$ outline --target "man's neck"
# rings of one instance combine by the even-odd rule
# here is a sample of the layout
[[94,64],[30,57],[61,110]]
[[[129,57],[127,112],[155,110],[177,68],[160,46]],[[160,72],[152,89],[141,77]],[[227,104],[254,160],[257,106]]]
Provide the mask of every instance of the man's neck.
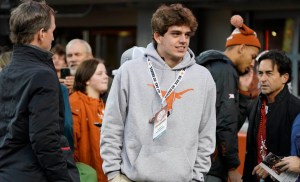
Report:
[[236,65],[235,59],[233,53],[232,55],[230,51],[226,51],[225,49],[224,53],[229,59],[229,61],[231,61],[231,62],[235,67]]
[[179,64],[182,60],[182,59],[178,61],[170,60],[164,60],[167,65],[171,68],[172,68]]
[[274,103],[276,99],[277,95],[279,95],[284,88],[284,85],[281,89],[271,94],[267,95],[267,100],[268,104]]
[[173,68],[180,63],[183,59],[184,58],[178,58],[176,61],[174,57],[170,56],[162,51],[163,50],[158,49],[160,48],[158,46],[156,49],[157,52],[160,56],[170,68]]
[[267,103],[270,104],[275,102],[275,97],[271,97],[267,96]]

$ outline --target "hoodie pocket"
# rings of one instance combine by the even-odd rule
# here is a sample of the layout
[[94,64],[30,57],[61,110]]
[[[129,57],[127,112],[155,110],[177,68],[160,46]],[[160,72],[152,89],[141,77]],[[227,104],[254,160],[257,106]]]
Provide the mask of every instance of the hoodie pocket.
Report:
[[133,166],[136,176],[136,181],[178,181],[182,182],[187,181],[191,181],[193,173],[191,164],[188,159],[187,155],[184,149],[172,147],[160,146],[153,146],[143,145],[138,156],[135,161]]

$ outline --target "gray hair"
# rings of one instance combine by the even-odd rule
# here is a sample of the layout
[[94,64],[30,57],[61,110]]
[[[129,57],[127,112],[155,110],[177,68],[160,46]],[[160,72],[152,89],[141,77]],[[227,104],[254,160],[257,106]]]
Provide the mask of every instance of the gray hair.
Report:
[[83,45],[84,45],[85,49],[86,47],[86,52],[92,54],[92,50],[90,44],[86,41],[82,39],[72,39],[71,42],[70,40],[66,46],[66,48],[73,45],[75,43],[79,43]]

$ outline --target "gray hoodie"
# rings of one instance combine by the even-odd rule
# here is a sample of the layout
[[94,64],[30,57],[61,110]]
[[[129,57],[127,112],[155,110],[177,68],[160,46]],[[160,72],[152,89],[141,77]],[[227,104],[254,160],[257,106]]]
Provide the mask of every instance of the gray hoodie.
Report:
[[[101,156],[103,160],[103,170],[110,180],[119,173],[125,174],[130,179],[134,181],[176,181],[180,182],[191,181],[204,181],[203,175],[207,173],[211,165],[210,156],[213,152],[215,148],[216,115],[215,111],[216,89],[212,76],[207,69],[199,65],[195,64],[194,53],[190,50],[186,53],[183,60],[173,68],[169,67],[158,54],[151,42],[145,50],[145,55],[141,58],[129,61],[123,64],[114,79],[107,101],[101,133]],[[177,77],[180,70],[186,68],[185,74],[182,80],[175,89],[174,93],[169,96],[168,105],[172,110],[167,122],[167,129],[165,133],[157,139],[153,140],[153,125],[148,121],[162,108],[161,99],[155,90],[153,86],[152,78],[148,69],[147,58],[152,62],[163,95],[173,83]]]

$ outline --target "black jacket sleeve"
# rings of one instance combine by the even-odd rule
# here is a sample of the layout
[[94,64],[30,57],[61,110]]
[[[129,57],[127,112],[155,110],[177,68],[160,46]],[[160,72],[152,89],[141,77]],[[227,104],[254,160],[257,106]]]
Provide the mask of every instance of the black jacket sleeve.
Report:
[[251,97],[243,95],[244,94],[239,94],[239,116],[238,131],[239,131],[245,122],[249,115],[250,111],[249,111],[253,104],[253,99],[252,101]]
[[28,109],[29,113],[29,135],[31,144],[37,158],[44,171],[46,176],[49,181],[71,181],[68,175],[67,164],[66,160],[63,155],[60,144],[61,136],[60,132],[59,119],[59,89],[55,75],[49,72],[40,72],[34,76],[30,83],[31,93]]
[[238,155],[238,140],[237,136],[239,119],[239,104],[238,83],[238,79],[237,75],[233,74],[233,71],[230,65],[226,64],[226,65],[222,67],[218,67],[214,70],[211,71],[216,83],[217,91],[216,112],[217,110],[217,134],[216,132],[217,145],[219,149],[219,155],[221,155],[224,163],[228,170],[236,168],[240,165],[240,161]]

